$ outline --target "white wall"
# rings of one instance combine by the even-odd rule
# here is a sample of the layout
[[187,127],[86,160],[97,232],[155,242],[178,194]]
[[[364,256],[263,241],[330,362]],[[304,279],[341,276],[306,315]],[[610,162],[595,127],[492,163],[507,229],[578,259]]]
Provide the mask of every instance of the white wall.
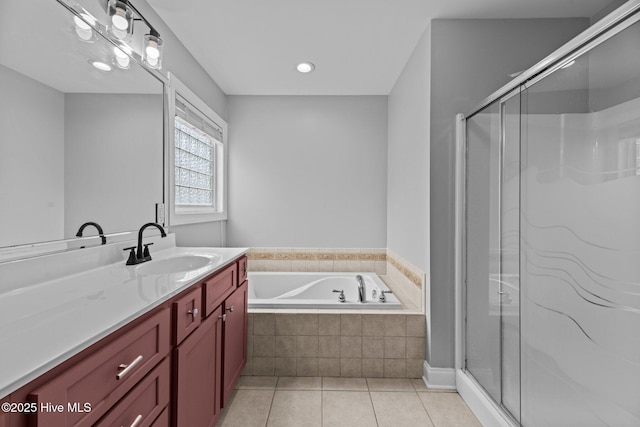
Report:
[[0,98],[0,188],[0,247],[11,245],[53,240],[63,239],[64,208],[64,94],[1,65],[0,66],[0,79],[2,91]]
[[386,247],[387,96],[229,96],[229,202],[228,245],[233,246],[348,247]]

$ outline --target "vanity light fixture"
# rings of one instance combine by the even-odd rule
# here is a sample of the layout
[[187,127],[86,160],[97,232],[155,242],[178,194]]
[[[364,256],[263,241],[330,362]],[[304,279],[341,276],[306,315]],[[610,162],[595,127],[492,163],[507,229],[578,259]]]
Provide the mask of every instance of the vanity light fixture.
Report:
[[150,27],[150,33],[144,36],[144,46],[143,59],[146,64],[151,68],[156,69],[160,69],[162,64],[161,65],[162,56],[163,42],[156,30]]
[[[141,13],[137,9],[130,0],[108,0],[107,7],[107,13],[110,19],[109,31],[117,38],[128,43],[131,40],[134,33],[133,28],[134,20],[142,21],[149,27],[149,33],[144,35],[143,46],[141,55],[144,62],[149,68],[156,69],[160,69],[162,65],[163,42],[159,33]],[[126,68],[122,66],[125,60],[116,51],[116,60],[120,68]]]
[[315,67],[314,63],[308,62],[302,62],[298,64],[296,68],[298,72],[305,74],[314,71]]
[[111,22],[108,26],[109,30],[113,35],[121,40],[131,41],[133,33],[133,25],[134,21],[133,10],[128,0],[109,0],[107,4],[107,13]]

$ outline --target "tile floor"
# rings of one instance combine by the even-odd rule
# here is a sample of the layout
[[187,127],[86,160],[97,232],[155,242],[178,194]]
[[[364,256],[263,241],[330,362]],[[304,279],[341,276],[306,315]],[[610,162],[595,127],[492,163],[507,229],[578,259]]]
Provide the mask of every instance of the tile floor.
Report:
[[272,377],[242,376],[218,423],[221,427],[283,427],[288,426],[361,427],[478,427],[482,426],[456,392],[429,391],[421,379],[347,378],[329,377]]

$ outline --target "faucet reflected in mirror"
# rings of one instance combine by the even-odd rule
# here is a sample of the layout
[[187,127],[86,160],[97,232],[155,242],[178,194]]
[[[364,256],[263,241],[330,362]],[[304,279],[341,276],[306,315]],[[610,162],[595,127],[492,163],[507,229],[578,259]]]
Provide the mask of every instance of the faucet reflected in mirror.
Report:
[[164,229],[160,224],[151,222],[143,225],[140,229],[138,233],[138,237],[137,246],[129,247],[122,249],[125,251],[129,250],[130,251],[128,259],[125,265],[136,265],[151,260],[151,258],[148,246],[152,245],[154,243],[148,243],[143,245],[142,240],[144,230],[149,227],[155,227],[159,229],[162,238],[166,237],[166,233]]
[[96,228],[101,238],[102,245],[105,245],[107,241],[102,228],[98,223],[94,222],[85,222],[79,229],[77,233],[76,232],[76,237],[83,237],[83,233],[84,229],[88,226],[92,226]]

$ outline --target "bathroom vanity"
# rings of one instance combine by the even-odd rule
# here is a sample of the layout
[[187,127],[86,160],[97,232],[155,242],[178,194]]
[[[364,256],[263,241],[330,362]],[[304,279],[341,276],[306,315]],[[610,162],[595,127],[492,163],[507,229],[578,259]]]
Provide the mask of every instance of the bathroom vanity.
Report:
[[[35,285],[14,290],[12,296],[0,295],[0,305],[8,317],[9,326],[22,325],[23,330],[0,337],[3,364],[14,364],[15,370],[5,365],[2,369],[0,427],[47,426],[213,426],[240,375],[247,359],[247,263],[244,249],[186,248],[171,247],[157,252],[153,261],[137,266],[125,266],[123,261],[53,280],[45,286]],[[33,306],[20,311],[11,309],[30,295],[35,300]],[[44,310],[39,306],[48,300],[54,309]],[[204,260],[203,265],[191,260]]]

